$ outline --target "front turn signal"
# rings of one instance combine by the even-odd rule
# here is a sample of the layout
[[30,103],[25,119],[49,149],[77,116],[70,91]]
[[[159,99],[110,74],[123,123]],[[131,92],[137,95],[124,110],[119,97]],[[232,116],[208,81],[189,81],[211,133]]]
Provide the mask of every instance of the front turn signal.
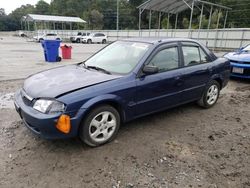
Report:
[[68,115],[64,115],[64,114],[60,116],[57,122],[56,127],[57,129],[66,134],[70,132],[71,127],[70,118]]

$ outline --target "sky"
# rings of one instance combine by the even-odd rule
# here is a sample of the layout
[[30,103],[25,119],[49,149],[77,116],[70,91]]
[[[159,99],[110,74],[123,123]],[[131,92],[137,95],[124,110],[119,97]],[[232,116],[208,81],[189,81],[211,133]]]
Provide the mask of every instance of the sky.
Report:
[[[34,5],[40,0],[0,0],[0,8],[4,8],[5,9],[5,13],[8,14],[10,13],[17,8],[23,5],[29,4]],[[50,3],[51,0],[43,0],[46,1],[48,3]]]

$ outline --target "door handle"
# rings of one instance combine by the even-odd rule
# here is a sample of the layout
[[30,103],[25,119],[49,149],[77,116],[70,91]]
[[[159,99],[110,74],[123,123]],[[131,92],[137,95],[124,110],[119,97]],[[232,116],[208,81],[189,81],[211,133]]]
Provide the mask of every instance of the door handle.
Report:
[[178,77],[175,77],[176,84],[177,86],[181,86],[183,83],[184,82],[181,76],[176,76]]
[[176,77],[175,78],[176,82],[177,81],[181,80],[181,78],[182,77],[178,76]]

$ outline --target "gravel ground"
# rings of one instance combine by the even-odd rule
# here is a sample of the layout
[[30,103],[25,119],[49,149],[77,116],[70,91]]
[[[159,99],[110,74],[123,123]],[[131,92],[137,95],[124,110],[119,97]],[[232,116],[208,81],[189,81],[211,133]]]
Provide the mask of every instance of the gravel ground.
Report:
[[12,106],[13,94],[22,84],[24,80],[0,81],[0,169],[0,187],[50,187],[123,188],[137,187],[142,188],[178,187],[182,188],[189,187],[200,187],[215,188],[222,187],[243,188],[250,187],[250,92],[250,81],[231,80],[228,85],[222,92],[217,105],[210,109],[204,110],[192,103],[136,120],[122,126],[117,138],[113,142],[97,148],[88,148],[77,139],[50,141],[41,139],[33,135],[23,124]]

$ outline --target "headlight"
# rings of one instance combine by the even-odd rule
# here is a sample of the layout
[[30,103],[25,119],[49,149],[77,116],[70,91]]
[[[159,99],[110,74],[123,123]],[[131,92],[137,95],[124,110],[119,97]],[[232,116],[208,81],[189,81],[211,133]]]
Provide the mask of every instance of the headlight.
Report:
[[48,114],[53,114],[63,112],[65,109],[65,105],[62,103],[58,101],[54,100],[42,99],[37,100],[34,104],[33,107],[33,108],[40,112]]

